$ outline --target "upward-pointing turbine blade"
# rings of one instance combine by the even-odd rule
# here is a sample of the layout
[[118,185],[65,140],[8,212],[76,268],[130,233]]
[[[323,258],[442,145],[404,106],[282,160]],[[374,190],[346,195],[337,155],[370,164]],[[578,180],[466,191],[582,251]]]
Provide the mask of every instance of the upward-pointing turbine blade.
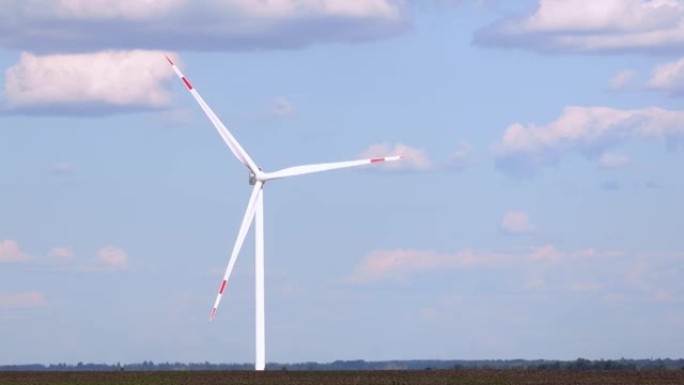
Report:
[[402,156],[394,156],[390,157],[385,157],[357,160],[306,165],[292,167],[269,173],[264,173],[264,181],[275,179],[307,174],[324,171],[346,168],[354,167],[384,162],[397,161],[406,158]]
[[214,318],[227,283],[232,271],[238,255],[244,242],[245,237],[254,217],[255,213],[256,203],[262,192],[263,182],[257,180],[252,192],[238,233],[237,238],[232,251],[231,256],[222,281],[210,316],[210,321]]
[[168,56],[166,56],[167,61],[169,62],[175,72],[206,114],[234,155],[254,173],[258,175],[259,169],[239,143],[219,119],[184,75]]

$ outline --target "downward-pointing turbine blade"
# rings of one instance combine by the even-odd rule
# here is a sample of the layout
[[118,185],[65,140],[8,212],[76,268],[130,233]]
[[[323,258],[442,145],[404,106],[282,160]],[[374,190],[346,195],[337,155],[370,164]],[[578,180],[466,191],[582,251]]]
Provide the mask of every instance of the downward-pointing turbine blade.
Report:
[[263,182],[257,181],[253,189],[238,233],[237,238],[232,251],[231,256],[218,292],[210,317],[210,322],[215,317],[221,298],[226,287],[238,255],[244,242],[245,237],[253,220],[255,213],[256,203],[262,191]]
[[268,180],[294,176],[307,174],[331,170],[347,168],[385,162],[397,161],[406,158],[402,156],[393,156],[389,157],[382,157],[348,161],[337,162],[305,165],[292,167],[269,173],[265,173],[264,180]]
[[175,72],[198,103],[214,126],[217,130],[219,134],[239,161],[246,165],[251,171],[258,174],[259,173],[259,169],[247,153],[231,133],[219,119],[184,75],[168,56],[165,57]]

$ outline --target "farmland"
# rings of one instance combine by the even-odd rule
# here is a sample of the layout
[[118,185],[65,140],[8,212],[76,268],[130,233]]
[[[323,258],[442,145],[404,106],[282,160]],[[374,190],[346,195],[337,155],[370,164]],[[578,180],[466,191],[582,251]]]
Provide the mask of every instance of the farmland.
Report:
[[323,384],[340,385],[365,384],[391,385],[412,384],[463,384],[500,385],[524,384],[531,385],[554,384],[595,385],[600,384],[641,385],[654,385],[684,384],[684,370],[617,371],[527,370],[485,370],[466,369],[460,370],[342,371],[268,371],[264,372],[242,371],[191,371],[81,372],[74,371],[60,372],[34,372],[30,371],[0,372],[0,385],[84,385],[88,384],[109,385],[192,385],[210,384],[225,385],[241,384],[248,385],[286,385],[290,384],[313,385]]

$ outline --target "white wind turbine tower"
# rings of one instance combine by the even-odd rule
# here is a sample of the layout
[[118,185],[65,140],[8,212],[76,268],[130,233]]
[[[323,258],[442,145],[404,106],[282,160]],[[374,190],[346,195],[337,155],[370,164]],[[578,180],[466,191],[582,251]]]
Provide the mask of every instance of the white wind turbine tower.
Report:
[[389,161],[395,161],[405,158],[401,156],[384,157],[368,159],[306,165],[292,167],[273,172],[264,172],[260,169],[211,109],[171,59],[167,56],[168,61],[178,76],[206,114],[232,152],[249,170],[249,183],[254,186],[224,275],[209,320],[213,320],[247,232],[253,220],[255,225],[255,274],[256,308],[256,349],[255,370],[265,370],[265,328],[264,283],[264,238],[263,215],[263,187],[266,182],[271,180],[323,171],[353,167]]

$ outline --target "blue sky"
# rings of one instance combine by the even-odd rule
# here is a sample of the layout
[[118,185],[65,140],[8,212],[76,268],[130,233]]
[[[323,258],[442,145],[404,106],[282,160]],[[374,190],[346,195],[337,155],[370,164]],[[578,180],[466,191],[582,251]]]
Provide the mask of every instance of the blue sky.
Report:
[[9,0],[0,16],[0,66],[3,70],[0,121],[0,353],[1,363],[183,361],[252,362],[254,355],[253,244],[249,236],[214,322],[207,319],[250,192],[248,177],[166,62],[164,54],[171,55],[260,167],[270,171],[294,165],[398,154],[411,157],[400,164],[338,171],[272,182],[265,188],[267,362],[409,359],[604,358],[682,357],[684,319],[682,165],[684,70],[684,2],[673,0],[392,1],[311,1],[174,0],[144,3],[132,0]]

